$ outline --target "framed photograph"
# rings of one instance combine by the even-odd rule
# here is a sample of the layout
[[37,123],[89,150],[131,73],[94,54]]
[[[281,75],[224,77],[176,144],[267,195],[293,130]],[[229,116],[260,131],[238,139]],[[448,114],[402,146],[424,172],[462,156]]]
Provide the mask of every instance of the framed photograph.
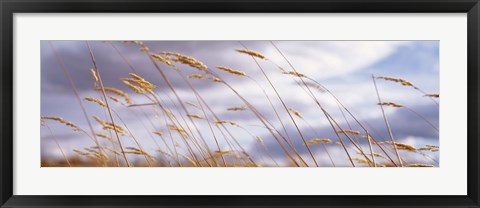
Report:
[[417,207],[479,207],[479,137],[478,131],[479,57],[479,0],[385,1],[294,1],[272,0],[254,1],[135,1],[127,0],[59,1],[55,0],[17,1],[1,0],[1,106],[0,207],[366,207],[374,206]]

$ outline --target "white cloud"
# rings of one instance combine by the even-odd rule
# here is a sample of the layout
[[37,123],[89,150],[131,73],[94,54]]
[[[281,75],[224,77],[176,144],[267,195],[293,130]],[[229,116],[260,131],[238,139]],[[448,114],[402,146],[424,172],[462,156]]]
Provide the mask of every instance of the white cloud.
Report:
[[[410,44],[410,42],[404,41],[298,41],[281,42],[275,42],[297,70],[302,72],[310,76],[315,79],[322,79],[345,75],[354,71],[359,70],[372,64],[390,55],[400,46]],[[287,63],[280,57],[275,49],[269,48],[266,53],[275,63],[282,63],[282,66],[287,66]]]

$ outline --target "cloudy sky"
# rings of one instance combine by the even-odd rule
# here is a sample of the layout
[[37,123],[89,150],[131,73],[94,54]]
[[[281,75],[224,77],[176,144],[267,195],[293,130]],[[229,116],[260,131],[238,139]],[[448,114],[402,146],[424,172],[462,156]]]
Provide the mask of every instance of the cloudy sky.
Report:
[[[426,93],[439,93],[439,43],[435,41],[273,41],[296,70],[323,85],[339,99],[371,133],[378,141],[389,141],[389,136],[384,120],[371,75],[399,77],[408,80]],[[237,41],[144,41],[152,53],[166,51],[175,52],[193,57],[202,62],[217,73],[271,122],[273,126],[291,136],[294,144],[301,155],[309,155],[298,132],[272,87],[252,57],[236,52],[235,49],[247,49],[263,53],[270,61],[257,60],[287,107],[295,108],[305,120],[294,118],[303,136],[307,140],[319,137],[339,141],[328,121],[314,100],[297,83],[298,79],[290,75],[282,74],[278,65],[288,71],[292,70],[288,63],[269,41],[242,41],[243,46]],[[94,81],[89,71],[93,65],[85,41],[41,41],[41,116],[59,116],[87,130],[89,126],[59,61],[63,61],[81,97],[101,97],[94,89]],[[382,80],[376,80],[381,100],[403,104],[406,108],[384,108],[396,141],[419,147],[429,144],[438,145],[438,133],[425,119],[433,125],[438,126],[439,109],[436,103],[413,88]],[[105,87],[115,87],[128,93],[136,104],[150,103],[144,96],[136,94],[121,82],[119,78],[127,78],[134,68],[136,73],[157,86],[155,91],[175,113],[180,113],[173,94],[147,55],[139,50],[139,46],[120,42],[107,43],[100,41],[89,41]],[[282,164],[288,163],[285,153],[268,131],[251,111],[231,112],[226,108],[245,105],[239,97],[223,84],[200,80],[190,80],[194,86],[212,109],[220,118],[238,123],[242,128],[228,127],[244,148],[260,161],[272,165],[252,135],[260,136],[271,153]],[[166,132],[166,128],[160,114],[155,114],[152,106],[130,107],[114,104],[113,108],[147,151],[154,152],[157,148],[158,138],[153,136],[151,132],[158,131]],[[43,126],[41,133],[42,158],[62,158],[53,138],[57,138],[68,156],[74,156],[73,149],[80,149],[94,145],[85,135],[53,122],[48,122],[51,132]],[[341,111],[337,102],[329,93],[315,91],[315,97],[343,129],[362,130],[345,111]],[[158,63],[169,78],[182,100],[197,103],[194,93],[180,75],[163,63]],[[327,144],[327,148],[336,166],[349,166],[349,162],[343,149],[334,144]],[[106,120],[104,109],[93,103],[82,101],[96,131],[101,131],[101,126],[90,117],[96,115]],[[324,150],[315,146],[312,151],[321,166],[332,166]],[[437,165],[430,159],[414,154],[402,152],[408,163],[427,163]],[[196,121],[208,144],[214,146],[209,127],[205,121]],[[224,66],[246,72],[249,77],[240,77],[216,70],[214,66]],[[199,74],[198,70],[185,65],[176,64],[184,74]],[[278,117],[272,109],[263,89],[278,112]],[[228,150],[228,143],[220,141],[221,149]],[[353,146],[348,146],[350,154],[358,156]],[[125,139],[126,146],[135,146],[131,140]],[[438,161],[439,153],[431,153],[432,157]],[[192,108],[192,113],[201,114],[198,110]],[[363,147],[368,148],[367,144],[360,139]],[[314,162],[308,159],[310,165]]]

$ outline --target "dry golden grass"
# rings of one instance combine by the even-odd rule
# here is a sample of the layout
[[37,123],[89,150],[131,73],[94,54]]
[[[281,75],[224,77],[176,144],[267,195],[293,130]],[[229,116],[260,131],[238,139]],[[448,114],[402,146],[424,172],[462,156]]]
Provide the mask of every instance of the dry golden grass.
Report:
[[246,76],[247,74],[245,72],[237,70],[232,69],[227,67],[221,66],[216,66],[216,68],[226,72],[232,74],[239,76]]
[[[400,150],[404,150],[408,151],[415,152],[417,149],[411,145],[406,144],[402,143],[394,142],[396,143],[394,143],[396,147]],[[385,142],[388,144],[392,144],[393,143],[389,141]]]
[[299,113],[301,112],[299,112],[293,108],[292,109],[291,107],[287,109],[294,114],[296,116],[301,119],[303,119],[303,116]]
[[306,142],[309,145],[324,143],[332,143],[332,140],[331,139],[319,138],[315,138]]
[[286,71],[288,72],[283,72],[283,74],[294,75],[292,76],[301,77],[305,77],[305,75],[301,73],[293,71]]
[[361,132],[352,130],[346,129],[342,130],[337,131],[337,133],[349,134],[356,135],[360,135],[360,133]]
[[266,59],[265,56],[258,52],[252,51],[251,50],[237,49],[236,51],[240,53],[242,53],[255,57],[262,59]]
[[[217,70],[213,70],[196,58],[174,52],[152,53],[149,47],[143,41],[123,41],[139,47],[140,52],[147,55],[162,76],[156,77],[142,77],[121,53],[117,50],[132,71],[119,80],[127,89],[126,91],[134,93],[133,99],[140,96],[149,103],[135,103],[127,93],[119,89],[104,86],[104,81],[94,59],[94,54],[90,49],[90,54],[95,68],[84,71],[93,77],[95,91],[101,93],[102,98],[86,97],[82,99],[98,104],[106,116],[86,115],[88,123],[93,118],[102,130],[92,128],[92,132],[85,132],[78,126],[60,117],[41,116],[42,126],[51,129],[45,122],[53,121],[64,125],[94,141],[96,145],[84,147],[77,147],[67,150],[74,156],[51,160],[42,159],[42,166],[103,167],[119,166],[138,167],[256,167],[281,166],[308,167],[331,162],[334,167],[336,162],[353,166],[384,167],[433,167],[438,163],[429,154],[440,151],[437,145],[426,145],[418,149],[411,145],[393,141],[393,135],[391,141],[379,140],[374,136],[370,135],[369,130],[337,97],[321,84],[296,69],[282,52],[272,43],[275,48],[290,66],[289,70],[275,63],[259,52],[246,49],[236,49],[238,53],[250,56],[269,84],[282,106],[275,106],[267,92],[256,80],[260,78],[249,77],[246,72],[223,66],[215,66]],[[330,134],[334,133],[337,137],[324,138],[324,133],[313,127],[302,114],[283,100],[274,83],[269,78],[270,71],[264,70],[261,64],[271,64],[275,69],[277,74],[286,74],[285,79],[294,80],[299,92],[305,92],[318,108],[330,125]],[[267,119],[265,113],[245,98],[229,83],[229,79],[222,79],[219,74],[230,76],[257,84],[277,119]],[[206,100],[194,85],[201,80],[215,82],[229,90],[241,103],[220,110]],[[169,77],[157,63],[164,67],[171,68],[168,72],[180,76],[193,95],[187,99],[195,102],[187,101],[177,93],[176,86]],[[250,131],[249,126],[236,119],[235,114],[250,114],[255,120],[256,126],[264,129],[266,134],[263,138]],[[132,125],[124,121],[125,117],[131,117],[144,121],[145,130],[151,138],[138,137],[131,131]],[[333,98],[340,109],[342,117],[336,118],[334,110],[326,108],[316,94],[320,93]],[[376,76],[373,80],[378,79],[399,84],[421,90],[406,79],[386,76]],[[250,141],[252,147],[247,150],[244,143],[238,141],[247,139],[236,135],[241,130],[251,136]],[[405,106],[392,102],[381,102],[379,97],[378,107],[388,106],[396,108],[409,109]],[[329,151],[333,150],[340,150],[344,155],[340,158],[331,157]],[[432,164],[424,164],[412,155],[432,160]],[[424,97],[439,98],[439,94],[431,93],[427,94],[422,91]],[[155,146],[153,151],[151,146],[144,147],[147,139],[151,139]],[[192,74],[182,68],[191,68],[198,69],[197,74]],[[286,126],[295,127],[295,135],[287,130]],[[223,112],[234,115],[225,120]],[[328,155],[328,159],[318,156],[319,152]],[[167,87],[159,89],[153,82],[161,86],[166,83]],[[58,147],[63,154],[64,150],[57,141]],[[402,150],[401,154],[394,155],[397,150]],[[360,142],[356,137],[367,138]],[[282,164],[278,163],[280,159],[287,160]],[[272,147],[278,148],[272,155]],[[122,146],[122,142],[129,143],[126,147]],[[310,129],[300,128],[308,125]],[[289,117],[281,117],[287,113]],[[307,133],[313,133],[311,138]],[[353,157],[356,152],[359,157]]]
[[211,77],[204,75],[197,74],[193,74],[189,76],[188,77],[188,78],[193,79],[208,80],[214,82],[218,82],[220,83],[224,81],[220,79],[215,77]]
[[[121,90],[114,88],[113,88],[106,87],[102,89],[106,92],[108,92],[113,93],[125,99],[125,102],[128,104],[132,104],[132,100],[130,98],[127,93],[126,93]],[[96,90],[102,90],[97,88]]]
[[94,102],[98,104],[103,107],[106,107],[105,103],[101,100],[98,98],[87,97],[85,98],[84,99],[90,102]]
[[60,117],[53,117],[43,116],[42,115],[41,120],[45,121],[46,120],[51,120],[59,122],[66,125],[67,126],[71,127],[73,131],[81,131],[81,128],[74,124],[74,123],[67,121]]
[[228,111],[243,111],[247,110],[247,107],[246,106],[243,106],[239,107],[235,107],[227,108]]
[[94,69],[90,69],[91,74],[95,81],[98,82],[99,80]]
[[160,54],[164,55],[170,60],[174,62],[191,66],[191,67],[199,69],[199,70],[208,72],[208,67],[203,63],[199,61],[192,57],[177,53],[169,52],[162,52],[158,54]]
[[379,102],[381,103],[377,103],[377,105],[385,106],[389,106],[398,108],[403,107],[402,105],[391,102]]
[[404,86],[415,86],[409,81],[401,78],[389,77],[383,76],[379,76],[375,78],[380,79],[382,79],[387,81],[391,81],[394,82],[399,83]]
[[424,96],[436,98],[439,98],[439,94],[431,93],[433,94],[425,94]]

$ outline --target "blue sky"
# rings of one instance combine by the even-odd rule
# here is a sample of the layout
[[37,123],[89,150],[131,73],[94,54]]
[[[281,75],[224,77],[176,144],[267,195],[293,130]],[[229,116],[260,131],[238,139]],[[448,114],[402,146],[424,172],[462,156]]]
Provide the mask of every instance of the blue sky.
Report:
[[[325,86],[345,105],[370,128],[372,135],[382,142],[389,139],[378,102],[371,75],[399,77],[409,80],[426,93],[439,93],[439,41],[275,41],[275,43],[297,70]],[[311,139],[319,136],[338,141],[329,126],[328,121],[310,97],[297,85],[292,77],[281,73],[275,64],[291,71],[289,65],[268,41],[241,41],[249,49],[264,54],[270,61],[259,60],[259,64],[267,73],[286,105],[299,111],[305,120],[297,120],[300,129],[306,138]],[[234,50],[243,48],[237,41],[145,41],[152,52],[171,51],[194,57],[213,69],[219,65],[228,67],[245,72],[263,88],[276,108],[281,109],[282,104],[251,57],[239,53]],[[84,116],[69,84],[52,52],[52,48],[46,41],[42,41],[41,53],[42,67],[41,112],[42,116],[58,116],[77,124],[87,130],[87,124]],[[250,112],[229,112],[226,108],[244,104],[229,89],[221,85],[201,80],[191,81],[215,112],[224,119],[234,121],[247,129],[251,133],[262,137],[264,142],[278,160],[287,165],[288,161],[279,146],[265,128],[257,127],[262,124]],[[93,80],[88,70],[93,67],[84,41],[50,41],[73,77],[81,97],[99,97],[97,92],[93,91]],[[438,133],[416,114],[404,109],[385,108],[396,141],[420,147],[426,144],[438,145]],[[391,82],[377,80],[378,89],[382,100],[401,104],[415,111],[438,127],[438,106],[415,89]],[[129,93],[136,103],[149,102],[141,96],[134,93],[121,83],[120,78],[126,78],[131,70],[111,45],[100,41],[91,41],[91,45],[104,81],[104,85],[121,89]],[[59,158],[60,153],[52,137],[57,137],[68,155],[73,155],[73,149],[80,149],[93,145],[84,135],[73,132],[64,126],[48,122],[55,135],[42,126],[41,137],[42,158]],[[161,123],[150,124],[139,108],[127,108],[121,105],[112,107],[119,113],[134,135],[139,138],[147,151],[154,152],[157,147],[154,142],[150,132],[166,130]],[[143,78],[160,87],[155,90],[166,99],[173,96],[145,54],[141,53],[136,45],[114,42],[114,44]],[[273,123],[276,128],[282,128],[258,85],[250,79],[238,77],[218,72],[224,79]],[[317,92],[316,96],[327,110],[342,126],[360,130],[351,117],[345,118],[330,94]],[[162,64],[162,68],[171,79],[180,96],[187,101],[195,101],[194,94],[173,70]],[[240,143],[259,160],[265,160],[265,154],[256,153],[257,141],[241,129],[231,127],[231,132],[238,136]],[[349,166],[345,153],[336,144],[329,144],[327,148],[337,166]],[[287,113],[283,111],[278,114],[284,122],[287,132],[293,136],[297,132]],[[97,105],[84,101],[88,115],[104,116],[104,111]],[[331,165],[324,150],[315,147],[314,153],[323,167]],[[428,159],[404,152],[405,160],[411,163],[433,163]],[[294,142],[301,155],[309,154],[298,136]],[[199,121],[198,124],[204,135],[209,135],[208,125]],[[187,74],[198,73],[194,69],[184,66],[179,68]],[[228,144],[220,142],[223,149],[228,150]],[[127,145],[133,145],[128,138],[124,138]],[[355,154],[354,147],[349,146],[350,153]],[[96,130],[101,131],[101,126],[95,125]],[[433,157],[438,158],[439,153],[432,153]],[[141,107],[147,112],[152,108]],[[155,116],[148,116],[155,121]]]

